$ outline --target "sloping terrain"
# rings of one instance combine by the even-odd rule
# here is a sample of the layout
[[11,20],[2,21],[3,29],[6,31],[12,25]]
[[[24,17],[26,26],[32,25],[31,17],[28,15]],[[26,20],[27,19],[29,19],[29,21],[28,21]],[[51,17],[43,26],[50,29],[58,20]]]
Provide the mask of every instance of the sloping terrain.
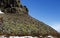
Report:
[[8,14],[3,14],[3,17],[2,22],[3,20],[2,24],[4,25],[1,25],[2,30],[1,28],[0,31],[1,29],[0,33],[4,34],[13,35],[22,35],[20,36],[25,35],[23,36],[27,35],[31,35],[33,36],[38,35],[36,36],[41,35],[51,35],[49,34],[56,35],[57,33],[57,31],[52,28],[44,23],[40,21],[37,20],[29,15],[24,14],[20,14],[16,13],[17,14],[11,13],[13,14],[10,13],[6,13]]
[[[58,36],[58,32],[54,29],[46,24],[32,17],[28,14],[28,10],[27,7],[22,5],[19,0],[15,0],[11,1],[13,0],[7,0],[9,1],[3,0],[4,1],[1,0],[0,5],[1,5],[0,8],[3,13],[4,11],[4,14],[0,14],[0,35],[14,36],[40,36],[40,35],[44,36],[49,35]],[[6,2],[5,3],[5,1],[6,1]],[[16,3],[16,4],[15,5],[15,3]],[[7,5],[9,6],[6,6]],[[3,6],[3,7],[2,8],[2,6]]]

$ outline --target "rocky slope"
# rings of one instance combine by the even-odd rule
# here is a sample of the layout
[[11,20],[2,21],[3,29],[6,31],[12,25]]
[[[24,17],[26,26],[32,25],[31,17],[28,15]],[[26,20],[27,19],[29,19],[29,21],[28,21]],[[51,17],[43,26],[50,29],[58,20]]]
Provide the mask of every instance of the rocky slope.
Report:
[[20,2],[20,0],[0,0],[0,9],[3,13],[4,11],[4,14],[0,14],[0,35],[13,36],[38,36],[43,35],[41,36],[46,36],[50,35],[57,36],[59,35],[57,31],[51,27],[44,23],[32,17],[28,14],[28,10],[26,6],[23,6]]

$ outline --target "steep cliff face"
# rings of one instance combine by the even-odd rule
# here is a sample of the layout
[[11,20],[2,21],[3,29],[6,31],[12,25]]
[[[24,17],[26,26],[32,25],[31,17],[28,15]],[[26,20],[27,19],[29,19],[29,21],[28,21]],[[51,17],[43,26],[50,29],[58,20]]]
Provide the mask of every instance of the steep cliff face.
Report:
[[43,36],[50,35],[57,36],[58,34],[58,32],[49,26],[42,22],[32,17],[28,14],[28,10],[26,6],[23,6],[20,2],[20,0],[0,0],[0,9],[3,13],[4,11],[4,14],[0,14],[0,35],[7,35],[8,36],[12,35],[23,36],[29,36],[27,35],[36,36],[42,35]]

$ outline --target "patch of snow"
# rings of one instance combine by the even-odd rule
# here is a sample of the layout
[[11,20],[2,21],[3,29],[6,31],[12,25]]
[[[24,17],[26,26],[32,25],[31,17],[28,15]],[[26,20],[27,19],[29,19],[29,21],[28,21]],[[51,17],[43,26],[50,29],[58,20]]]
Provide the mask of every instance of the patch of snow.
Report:
[[0,14],[4,14],[3,11],[2,13],[0,9]]
[[52,36],[47,36],[50,38],[55,38]]

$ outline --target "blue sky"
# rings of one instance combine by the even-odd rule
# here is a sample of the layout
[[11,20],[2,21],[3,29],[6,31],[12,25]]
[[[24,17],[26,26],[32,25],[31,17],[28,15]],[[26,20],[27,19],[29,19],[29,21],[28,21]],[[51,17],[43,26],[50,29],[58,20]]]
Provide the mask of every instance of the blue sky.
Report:
[[30,15],[35,18],[49,25],[55,29],[60,32],[60,26],[59,28],[60,24],[60,0],[21,0],[22,4],[27,6],[27,7],[29,10],[29,15]]

